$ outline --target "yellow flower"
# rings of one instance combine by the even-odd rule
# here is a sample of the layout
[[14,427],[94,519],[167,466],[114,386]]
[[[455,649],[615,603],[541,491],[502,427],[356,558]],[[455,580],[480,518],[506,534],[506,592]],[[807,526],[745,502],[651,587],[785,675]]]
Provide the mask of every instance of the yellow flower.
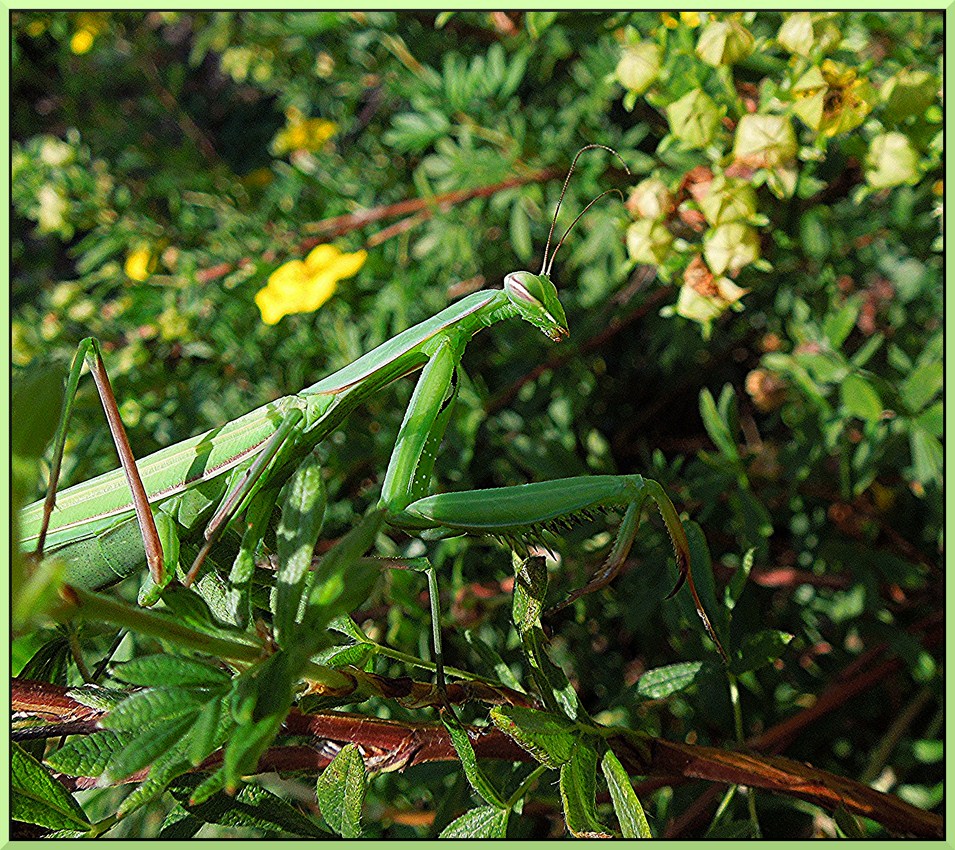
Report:
[[46,22],[40,19],[34,19],[29,22],[26,27],[26,31],[30,36],[35,38],[43,35],[47,28]]
[[272,142],[272,152],[278,156],[300,150],[316,152],[337,132],[338,126],[333,122],[318,118],[305,118],[301,111],[293,107],[286,112],[287,121],[286,126],[277,133]]
[[324,304],[334,293],[340,280],[354,276],[364,264],[368,253],[363,250],[352,253],[342,253],[335,245],[323,244],[313,249],[304,260],[292,260],[277,268],[270,276],[266,286],[255,295],[255,302],[260,310],[263,322],[273,326],[286,315],[314,311]]
[[83,28],[76,31],[73,35],[70,41],[70,48],[73,53],[77,55],[81,55],[87,53],[92,48],[94,40],[94,34],[90,29]]
[[154,270],[156,266],[156,259],[148,248],[144,246],[139,246],[127,255],[124,266],[125,274],[131,279],[138,282],[142,282],[146,280]]
[[700,13],[695,11],[690,12],[679,12],[679,21],[670,13],[661,13],[661,19],[667,29],[676,29],[680,23],[692,29],[700,26],[701,20]]

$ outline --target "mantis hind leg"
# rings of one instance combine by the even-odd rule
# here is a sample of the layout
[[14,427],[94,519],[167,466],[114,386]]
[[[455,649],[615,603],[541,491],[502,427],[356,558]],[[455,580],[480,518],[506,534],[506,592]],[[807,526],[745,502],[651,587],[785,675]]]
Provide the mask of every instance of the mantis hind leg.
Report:
[[84,363],[88,364],[96,386],[116,449],[129,486],[152,580],[157,585],[164,583],[164,561],[162,544],[143,483],[120,416],[117,404],[102,357],[99,341],[90,336],[80,342],[68,376],[63,407],[55,435],[50,477],[37,544],[36,555],[38,559],[42,558],[45,541],[55,503],[66,439],[66,435]]

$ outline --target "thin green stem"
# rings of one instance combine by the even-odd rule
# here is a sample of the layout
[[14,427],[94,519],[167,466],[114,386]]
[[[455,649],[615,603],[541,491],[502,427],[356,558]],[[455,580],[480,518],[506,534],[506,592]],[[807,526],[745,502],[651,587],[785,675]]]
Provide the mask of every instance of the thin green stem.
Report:
[[549,769],[546,765],[541,764],[534,768],[508,799],[506,804],[509,809],[514,807],[519,800],[524,796],[541,775]]
[[72,657],[84,682],[88,684],[94,681],[94,678],[90,672],[84,661],[75,626],[72,622],[67,624],[67,630],[68,642]]
[[[727,670],[727,674],[734,720],[735,735],[738,744],[743,745],[745,740],[741,705],[737,678],[731,671]],[[761,838],[761,832],[756,811],[755,790],[748,786],[746,796],[750,820],[753,828],[753,838]]]
[[[197,650],[211,656],[252,664],[263,659],[263,649],[260,645],[222,638],[196,631],[169,618],[147,610],[136,608],[102,595],[76,588],[70,588],[76,605],[75,615],[81,618],[110,622],[135,632],[170,641],[181,646]],[[352,679],[331,668],[308,662],[302,672],[309,679],[331,688],[350,688],[353,684]]]

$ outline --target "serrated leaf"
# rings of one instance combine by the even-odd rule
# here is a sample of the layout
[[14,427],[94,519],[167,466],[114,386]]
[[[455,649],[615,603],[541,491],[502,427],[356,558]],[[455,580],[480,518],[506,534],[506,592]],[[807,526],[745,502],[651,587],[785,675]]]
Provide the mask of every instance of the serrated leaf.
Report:
[[555,768],[569,761],[577,742],[578,732],[577,725],[564,716],[533,709],[515,706],[496,706],[491,709],[490,716],[495,725],[543,764]]
[[499,808],[506,808],[507,804],[485,776],[478,766],[476,757],[467,732],[461,725],[451,710],[442,711],[441,719],[451,738],[452,742],[469,782],[476,792],[488,803]]
[[773,662],[781,656],[785,648],[793,638],[792,634],[776,630],[764,630],[745,637],[730,664],[730,670],[737,675],[762,667]]
[[318,802],[324,820],[333,830],[344,838],[358,838],[361,833],[360,822],[366,788],[366,774],[364,762],[356,744],[347,744],[338,754],[317,779],[316,788]]
[[[190,806],[189,813],[204,822],[225,826],[249,828],[315,838],[331,838],[329,834],[275,793],[255,784],[248,784],[241,787],[233,797],[218,791],[203,802]],[[181,804],[188,805],[192,794],[191,783],[184,784],[180,782],[168,789]]]
[[469,810],[453,821],[439,834],[439,838],[452,838],[469,839],[492,838],[502,839],[506,837],[506,831],[510,810],[487,806]]
[[226,790],[231,791],[238,788],[242,776],[256,771],[259,759],[276,735],[284,719],[284,715],[269,716],[249,725],[239,726],[226,748],[223,761],[224,780]]
[[81,807],[63,785],[54,779],[43,765],[27,753],[16,743],[12,741],[10,768],[10,815],[11,819],[56,830],[65,829],[87,832],[91,825]]
[[123,690],[106,688],[95,685],[87,684],[68,689],[67,695],[83,705],[94,709],[110,711],[128,697],[128,692]]
[[637,684],[637,690],[640,696],[650,699],[661,699],[686,688],[691,685],[702,666],[702,662],[680,662],[649,670],[643,674]]
[[145,727],[164,723],[187,714],[196,714],[214,696],[214,692],[205,689],[177,687],[173,688],[153,688],[132,693],[99,722],[105,728],[121,731],[140,732]]
[[840,397],[843,408],[848,415],[857,417],[866,421],[878,421],[881,417],[883,409],[882,401],[874,387],[864,378],[857,374],[850,374],[842,382],[840,386]]
[[194,766],[198,766],[227,740],[234,726],[233,719],[227,710],[224,697],[209,701],[199,714],[191,731],[188,755],[190,763]]
[[123,779],[150,765],[162,755],[174,747],[183,737],[194,721],[195,711],[183,717],[150,727],[134,737],[123,750],[119,751],[111,758],[103,775],[105,782],[111,782]]
[[204,824],[202,820],[196,817],[180,805],[177,804],[169,811],[160,828],[158,836],[159,840],[183,840],[192,838]]
[[630,782],[629,776],[612,750],[607,749],[601,760],[601,769],[607,781],[615,812],[621,827],[623,838],[649,838],[653,837],[642,806]]
[[588,741],[580,739],[575,747],[569,761],[561,766],[559,784],[565,819],[568,830],[577,838],[609,838],[613,835],[598,819],[596,811],[596,773],[598,757],[593,745]]
[[164,687],[200,685],[223,685],[231,681],[231,676],[220,668],[198,660],[167,654],[153,654],[115,665],[111,674],[116,678],[133,685],[148,687],[160,686]]
[[46,761],[53,769],[64,775],[98,777],[104,772],[110,760],[130,742],[132,736],[127,733],[119,733],[109,730],[103,730],[89,735],[75,736],[61,747],[50,754]]
[[934,361],[922,365],[915,369],[904,381],[900,391],[904,402],[910,413],[918,413],[941,391],[943,384],[943,365],[941,361]]

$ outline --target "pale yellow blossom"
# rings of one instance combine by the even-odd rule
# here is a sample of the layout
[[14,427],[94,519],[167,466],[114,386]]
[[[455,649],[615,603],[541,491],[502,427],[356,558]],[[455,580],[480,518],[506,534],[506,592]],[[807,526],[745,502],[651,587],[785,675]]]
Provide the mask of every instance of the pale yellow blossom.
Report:
[[127,255],[124,265],[125,274],[131,279],[138,282],[142,282],[146,280],[154,270],[156,265],[156,259],[150,250],[145,246],[139,246]]

